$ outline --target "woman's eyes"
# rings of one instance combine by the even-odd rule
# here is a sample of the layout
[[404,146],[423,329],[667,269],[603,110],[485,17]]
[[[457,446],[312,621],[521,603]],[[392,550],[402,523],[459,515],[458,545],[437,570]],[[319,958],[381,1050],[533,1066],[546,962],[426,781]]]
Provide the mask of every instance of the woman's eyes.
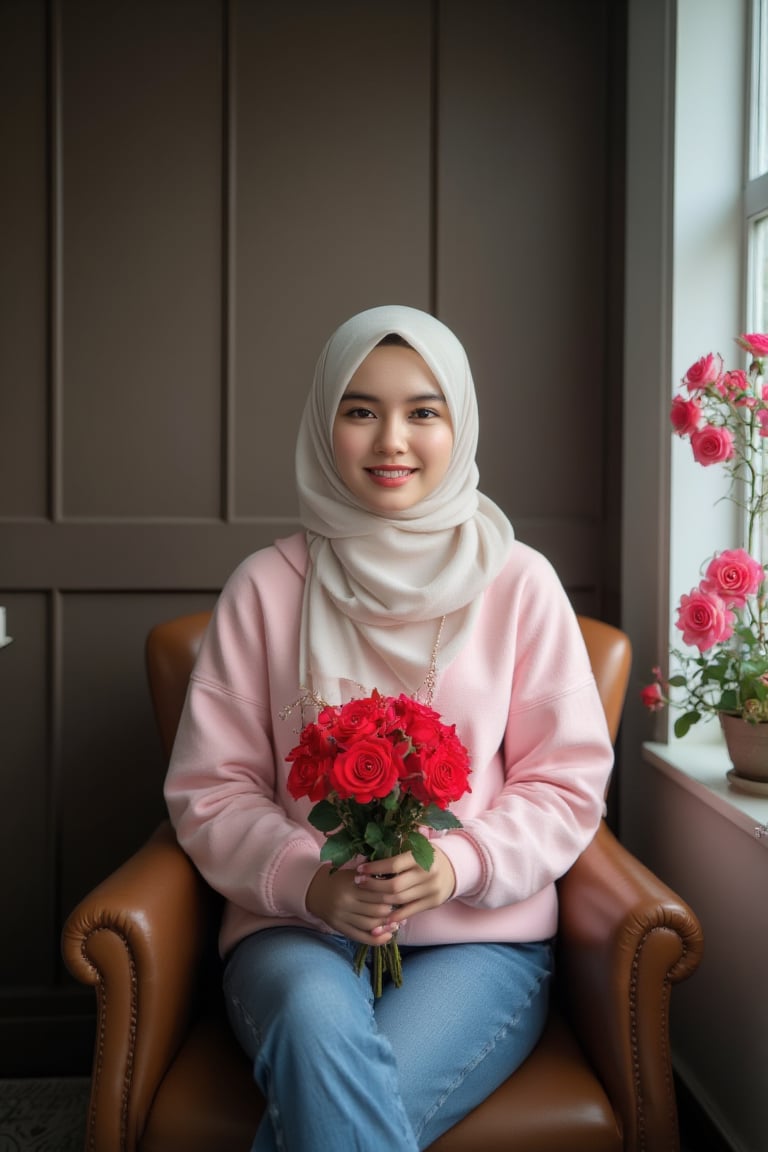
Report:
[[354,408],[344,412],[344,415],[349,418],[360,419],[368,419],[375,418],[375,414],[369,410],[364,408]]
[[[420,421],[438,418],[440,414],[436,410],[429,408],[417,408],[410,412],[408,418]],[[376,413],[368,409],[357,407],[343,413],[344,417],[355,419],[377,419]]]

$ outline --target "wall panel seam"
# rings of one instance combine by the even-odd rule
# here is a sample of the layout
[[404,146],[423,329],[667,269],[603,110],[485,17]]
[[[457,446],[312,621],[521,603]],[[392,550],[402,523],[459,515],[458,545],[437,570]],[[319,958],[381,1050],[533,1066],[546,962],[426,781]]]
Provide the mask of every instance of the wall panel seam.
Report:
[[439,60],[440,56],[440,0],[432,0],[431,11],[430,44],[430,65],[431,69],[430,88],[430,107],[429,210],[430,229],[429,244],[429,306],[434,316],[439,316],[438,285],[438,256],[439,168],[440,92],[439,88],[440,80]]
[[51,968],[54,986],[58,983],[57,976],[61,974],[59,936],[62,924],[62,851],[60,810],[61,806],[63,747],[63,608],[61,592],[54,589],[49,593],[49,628],[48,725],[49,729],[48,752],[48,778],[46,824],[47,864],[50,880],[48,887],[49,913],[47,921],[54,929],[51,941]]
[[228,523],[234,518],[236,505],[234,448],[235,440],[235,408],[236,334],[235,330],[236,264],[235,232],[236,226],[236,79],[235,0],[222,0],[222,86],[222,318],[222,429],[221,433],[222,473],[222,519]]
[[49,515],[54,522],[61,520],[63,511],[63,317],[63,270],[62,265],[63,191],[62,144],[62,19],[61,0],[49,0],[47,11],[48,31],[48,195],[47,200],[48,222],[48,342],[49,399],[48,432],[50,455],[48,486]]

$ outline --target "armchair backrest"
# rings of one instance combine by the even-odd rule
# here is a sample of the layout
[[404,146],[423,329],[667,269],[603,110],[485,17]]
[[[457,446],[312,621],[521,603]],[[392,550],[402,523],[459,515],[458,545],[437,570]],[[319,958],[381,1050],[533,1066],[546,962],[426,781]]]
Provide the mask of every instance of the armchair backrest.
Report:
[[158,624],[151,629],[146,642],[146,664],[151,696],[165,756],[169,759],[185,700],[189,679],[212,613],[203,611]]
[[[190,675],[211,616],[210,610],[184,616],[156,625],[149,633],[146,644],[147,670],[152,700],[165,755],[169,758],[183,707]],[[631,660],[631,648],[628,636],[619,629],[593,618],[579,615],[578,619],[606,716],[611,739],[615,741],[620,721],[628,683]]]
[[622,715],[631,667],[631,646],[629,638],[625,632],[602,621],[584,616],[577,616],[605,714],[611,739],[615,743]]

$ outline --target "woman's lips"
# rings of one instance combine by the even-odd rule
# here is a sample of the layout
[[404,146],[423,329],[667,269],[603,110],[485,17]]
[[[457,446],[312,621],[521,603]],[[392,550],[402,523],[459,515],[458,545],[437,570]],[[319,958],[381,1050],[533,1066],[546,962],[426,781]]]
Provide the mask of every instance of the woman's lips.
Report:
[[416,469],[398,467],[396,468],[378,467],[376,468],[367,468],[366,471],[371,478],[376,484],[387,487],[396,487],[406,483],[411,476],[416,472]]

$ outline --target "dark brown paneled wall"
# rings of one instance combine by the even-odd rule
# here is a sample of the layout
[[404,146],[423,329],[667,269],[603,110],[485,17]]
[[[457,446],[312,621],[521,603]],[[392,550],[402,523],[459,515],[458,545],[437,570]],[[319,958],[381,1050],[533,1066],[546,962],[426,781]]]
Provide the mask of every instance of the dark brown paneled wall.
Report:
[[0,0],[0,597],[14,642],[0,651],[0,861],[4,931],[0,960],[0,1074],[83,1068],[90,1042],[90,1000],[63,973],[57,945],[63,917],[79,896],[138,845],[162,815],[162,762],[144,682],[143,639],[152,622],[211,604],[227,573],[246,553],[295,528],[292,443],[318,350],[335,324],[361,308],[395,300],[432,310],[457,330],[473,360],[483,420],[480,462],[483,488],[506,508],[522,537],[552,557],[578,609],[610,615],[619,543],[610,514],[616,480],[620,382],[612,370],[620,335],[622,120],[622,3],[605,0],[325,0]]

